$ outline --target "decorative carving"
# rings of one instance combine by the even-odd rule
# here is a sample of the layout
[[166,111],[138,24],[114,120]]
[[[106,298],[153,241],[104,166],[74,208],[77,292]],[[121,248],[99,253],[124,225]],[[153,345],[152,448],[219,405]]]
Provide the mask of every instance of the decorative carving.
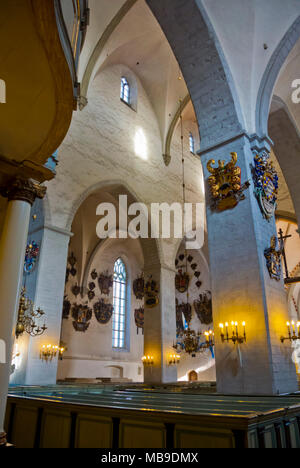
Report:
[[255,194],[259,203],[262,212],[266,219],[271,219],[274,215],[277,207],[278,185],[278,175],[273,163],[269,160],[270,156],[267,152],[263,152],[262,156],[256,155],[254,159],[253,176],[255,188]]
[[69,320],[68,319],[70,314],[71,308],[71,303],[68,299],[67,295],[64,296],[63,309],[63,319]]
[[79,332],[86,332],[89,327],[90,323],[89,323],[92,317],[92,310],[87,306],[89,305],[80,305],[74,304],[72,308],[72,316],[74,320],[73,323],[74,329]]
[[145,306],[148,308],[152,308],[158,305],[159,303],[159,287],[157,283],[157,281],[153,280],[153,276],[150,276],[148,281],[146,282],[145,287]]
[[233,209],[239,202],[245,198],[243,191],[249,188],[250,184],[248,181],[243,185],[241,185],[241,169],[236,166],[238,159],[237,153],[231,153],[232,158],[230,162],[225,165],[225,161],[219,160],[217,168],[214,168],[215,160],[210,160],[207,164],[207,169],[213,175],[209,177],[208,181],[210,188],[213,203],[212,204],[212,209],[215,209],[220,212],[229,209]]
[[16,178],[5,186],[0,188],[0,193],[3,197],[8,198],[9,201],[19,200],[27,202],[33,205],[36,198],[43,199],[46,193],[47,188],[29,179]]
[[95,303],[93,309],[94,309],[94,313],[97,320],[100,324],[105,325],[109,323],[112,317],[114,309],[112,304],[107,303],[102,299],[99,300],[99,301]]
[[81,290],[80,286],[77,284],[75,285],[71,288],[71,290],[72,292],[75,297],[76,297],[80,294]]
[[275,281],[280,281],[281,277],[281,263],[282,247],[281,245],[278,251],[277,248],[277,239],[275,235],[271,237],[271,244],[269,248],[265,249],[264,253],[266,260],[268,270],[271,278],[277,280]]
[[196,284],[197,288],[200,289],[202,285],[202,281],[197,281]]
[[144,297],[144,292],[145,286],[144,277],[142,273],[141,276],[135,279],[133,283],[133,291],[136,298],[137,299],[142,300]]
[[143,329],[142,330],[144,334],[144,307],[139,307],[141,308],[135,309],[135,321],[137,328],[137,334],[139,334],[139,329]]
[[108,272],[104,273],[101,273],[98,278],[98,282],[101,293],[102,294],[108,296],[109,296],[110,292],[110,289],[113,285],[113,276],[108,274]]
[[28,274],[32,273],[36,265],[39,254],[40,248],[39,250],[39,245],[34,241],[33,241],[27,245],[26,249],[24,265],[24,273],[30,275]]
[[185,293],[188,289],[190,281],[190,277],[188,273],[186,272],[183,273],[182,269],[179,269],[177,274],[176,275],[175,280],[175,284],[176,290],[180,292],[181,293]]
[[96,280],[98,276],[98,274],[96,270],[95,269],[91,272],[91,276],[93,280]]
[[204,324],[207,325],[211,324],[213,320],[212,309],[212,301],[211,294],[208,290],[206,293],[202,294],[199,295],[199,300],[195,300],[194,303],[194,307],[199,320]]
[[93,290],[89,290],[87,294],[88,296],[89,301],[93,301],[93,299],[94,299],[96,295],[94,291]]

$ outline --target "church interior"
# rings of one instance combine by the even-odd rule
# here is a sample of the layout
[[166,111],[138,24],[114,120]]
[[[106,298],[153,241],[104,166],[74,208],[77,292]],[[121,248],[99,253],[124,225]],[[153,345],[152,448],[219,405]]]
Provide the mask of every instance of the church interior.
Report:
[[0,448],[174,449],[211,448],[300,448],[300,0],[29,0],[1,1],[0,48]]

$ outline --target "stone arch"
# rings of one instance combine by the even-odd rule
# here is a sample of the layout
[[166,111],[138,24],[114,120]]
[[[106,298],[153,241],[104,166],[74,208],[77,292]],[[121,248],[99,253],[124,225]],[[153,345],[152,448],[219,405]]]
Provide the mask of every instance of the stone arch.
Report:
[[203,151],[236,137],[243,133],[245,126],[234,83],[219,42],[201,3],[194,0],[167,0],[160,2],[153,0],[147,0],[148,5],[157,19],[165,34],[177,59],[193,102],[199,125]]
[[291,26],[282,39],[273,54],[267,66],[261,82],[258,94],[256,106],[256,130],[259,136],[267,135],[268,116],[273,92],[275,84],[281,69],[286,59],[299,38],[300,34],[300,15]]
[[291,196],[299,226],[300,220],[300,201],[299,184],[300,180],[299,176],[300,172],[300,137],[298,129],[293,119],[284,102],[278,98],[274,99],[278,107],[270,114],[268,131],[270,137],[273,141],[275,146],[275,153],[291,195]]
[[[82,193],[80,197],[73,203],[66,226],[66,230],[71,230],[72,222],[79,208],[86,199],[91,195],[101,190],[109,192],[113,191],[114,196],[117,197],[122,194],[128,195],[128,205],[137,202],[144,203],[130,187],[125,181],[114,180],[116,181],[102,181],[90,187]],[[140,242],[144,256],[145,264],[149,267],[153,265],[159,265],[164,264],[163,252],[160,243],[158,239],[153,239],[149,237],[148,239],[140,239]],[[149,228],[149,234],[151,231]]]

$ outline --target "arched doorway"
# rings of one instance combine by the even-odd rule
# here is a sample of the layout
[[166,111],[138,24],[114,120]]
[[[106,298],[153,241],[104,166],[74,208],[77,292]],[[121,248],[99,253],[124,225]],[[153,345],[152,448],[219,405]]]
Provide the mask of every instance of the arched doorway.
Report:
[[188,376],[189,378],[189,382],[193,382],[198,381],[198,375],[196,371],[193,370],[189,372]]

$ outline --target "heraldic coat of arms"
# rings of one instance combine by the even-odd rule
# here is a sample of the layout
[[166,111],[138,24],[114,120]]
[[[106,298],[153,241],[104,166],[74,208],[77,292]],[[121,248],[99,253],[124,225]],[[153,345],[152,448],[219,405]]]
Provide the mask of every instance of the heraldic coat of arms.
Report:
[[272,162],[268,160],[270,157],[268,153],[264,152],[262,156],[256,155],[254,161],[253,175],[255,187],[255,194],[257,198],[262,211],[266,219],[271,219],[275,212],[277,206],[278,186],[278,175],[275,168]]
[[137,299],[142,300],[144,297],[145,287],[144,282],[144,278],[143,273],[142,275],[134,280],[133,285],[133,291],[136,298]]
[[176,273],[175,282],[175,286],[177,291],[181,293],[185,293],[188,289],[190,280],[189,274],[187,272],[183,272],[182,269],[179,269],[177,275]]
[[225,161],[219,160],[217,168],[214,168],[215,160],[210,160],[207,164],[207,169],[212,174],[209,178],[208,181],[210,188],[212,199],[212,208],[220,212],[225,210],[232,209],[242,200],[246,198],[243,193],[250,185],[249,181],[242,185],[241,180],[241,171],[240,167],[236,166],[238,159],[237,153],[231,153],[232,158],[230,162],[225,165]]
[[89,323],[92,317],[92,310],[87,306],[89,305],[80,305],[74,304],[72,310],[72,316],[74,320],[73,323],[74,329],[79,332],[86,332],[89,327],[90,323]]
[[199,299],[194,301],[194,307],[199,320],[204,324],[207,325],[211,324],[213,320],[212,309],[212,299],[210,291],[199,295]]
[[93,307],[95,316],[97,320],[100,324],[105,325],[109,323],[112,317],[114,308],[112,304],[105,303],[104,299],[100,299],[99,301],[95,303]]
[[148,308],[152,308],[158,305],[159,303],[159,287],[156,281],[150,276],[149,280],[146,282],[145,287],[145,306]]
[[110,290],[113,286],[113,276],[108,274],[108,272],[104,273],[101,273],[98,278],[98,282],[101,293],[102,294],[108,296],[109,296],[110,292]]

